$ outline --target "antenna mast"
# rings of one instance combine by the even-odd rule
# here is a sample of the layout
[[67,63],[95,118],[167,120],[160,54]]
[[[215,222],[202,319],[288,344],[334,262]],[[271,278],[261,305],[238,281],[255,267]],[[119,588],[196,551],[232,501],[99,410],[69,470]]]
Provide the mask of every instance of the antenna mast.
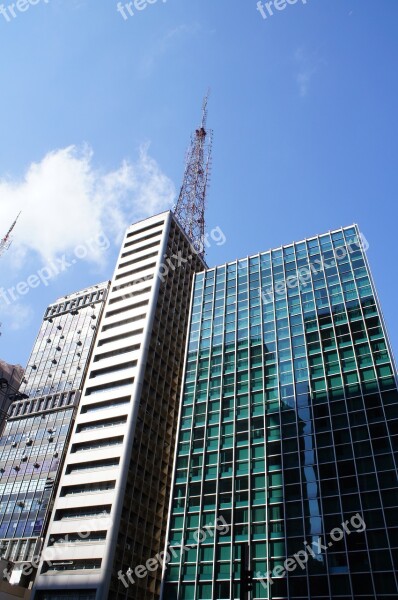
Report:
[[21,213],[21,211],[17,216],[15,220],[8,231],[5,236],[0,242],[0,256],[2,256],[9,248],[12,242],[12,238],[11,236],[12,232],[16,225],[18,219]]
[[201,125],[191,137],[191,143],[187,153],[183,182],[175,209],[175,215],[190,239],[199,255],[204,259],[205,251],[204,243],[205,237],[205,217],[206,195],[210,180],[212,151],[213,131],[207,128],[207,107],[209,96],[209,91],[205,97],[203,103]]

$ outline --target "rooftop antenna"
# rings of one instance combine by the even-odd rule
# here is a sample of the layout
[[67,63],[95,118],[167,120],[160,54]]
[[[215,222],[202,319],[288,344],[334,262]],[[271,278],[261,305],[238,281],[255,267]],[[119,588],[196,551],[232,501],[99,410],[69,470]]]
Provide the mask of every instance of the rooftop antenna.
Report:
[[205,212],[207,191],[210,182],[212,151],[213,131],[207,128],[207,108],[209,96],[208,90],[203,102],[201,124],[191,137],[191,143],[187,152],[184,176],[178,200],[174,210],[176,217],[192,242],[198,254],[204,259],[205,253],[204,241],[205,237]]

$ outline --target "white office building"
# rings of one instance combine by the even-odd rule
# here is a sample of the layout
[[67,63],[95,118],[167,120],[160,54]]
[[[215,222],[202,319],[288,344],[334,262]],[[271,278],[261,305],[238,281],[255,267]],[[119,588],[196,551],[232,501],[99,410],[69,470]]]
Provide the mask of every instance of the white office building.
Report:
[[145,563],[164,548],[174,449],[193,273],[204,268],[203,260],[194,252],[189,240],[172,213],[168,211],[134,224],[126,232],[99,328],[50,521],[34,589],[34,600],[120,600],[130,598],[153,600],[159,597],[161,567],[125,587],[118,575]]

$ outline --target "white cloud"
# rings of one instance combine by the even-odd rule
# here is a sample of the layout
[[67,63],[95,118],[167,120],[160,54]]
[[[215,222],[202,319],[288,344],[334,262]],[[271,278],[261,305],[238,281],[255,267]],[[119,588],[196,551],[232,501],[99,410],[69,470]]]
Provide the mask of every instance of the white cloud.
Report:
[[[29,325],[34,315],[34,312],[31,306],[20,303],[7,304],[1,301],[1,318],[6,320],[7,326],[7,330],[16,331],[23,329]],[[2,327],[0,322],[0,335],[2,332]]]
[[[14,233],[13,254],[21,262],[32,251],[38,254],[43,264],[103,234],[115,241],[119,242],[125,228],[134,221],[171,207],[175,196],[175,190],[172,181],[162,172],[154,159],[149,156],[147,146],[142,146],[136,163],[125,159],[115,171],[102,172],[93,166],[93,151],[88,145],[81,148],[73,146],[49,152],[39,163],[31,163],[21,181],[14,181],[7,178],[0,178],[1,236],[5,233],[18,212],[22,213]],[[87,254],[87,260],[101,262],[100,250],[94,246]]]
[[144,57],[140,64],[140,71],[142,76],[146,77],[152,74],[154,68],[160,58],[168,52],[173,45],[177,45],[187,40],[192,41],[192,38],[196,37],[200,34],[204,35],[205,33],[199,23],[193,23],[191,24],[182,24],[165,32],[163,36],[159,38],[147,47]]
[[298,68],[296,75],[296,81],[298,85],[300,97],[304,98],[308,95],[310,84],[314,76],[318,72],[320,65],[325,65],[324,61],[316,56],[310,56],[305,52],[303,48],[298,48],[295,53],[295,61]]

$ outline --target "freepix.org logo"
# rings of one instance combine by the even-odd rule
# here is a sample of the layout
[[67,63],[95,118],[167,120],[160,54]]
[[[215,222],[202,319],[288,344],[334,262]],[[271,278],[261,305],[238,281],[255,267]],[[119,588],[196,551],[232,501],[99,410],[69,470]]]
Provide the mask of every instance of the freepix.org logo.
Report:
[[0,13],[4,18],[7,22],[11,22],[12,20],[17,18],[18,14],[26,12],[31,6],[35,6],[41,2],[48,4],[50,0],[17,0],[17,1],[6,6],[4,4],[0,4]]
[[266,19],[274,15],[274,11],[283,11],[290,5],[294,5],[300,2],[304,5],[306,5],[308,0],[272,0],[264,2],[260,0],[257,3],[257,9],[263,18]]
[[[135,14],[140,12],[147,8],[148,5],[156,4],[159,0],[134,0],[130,2],[123,3],[119,1],[116,8],[117,12],[119,12],[125,21],[134,16]],[[168,0],[162,0],[164,4]]]

